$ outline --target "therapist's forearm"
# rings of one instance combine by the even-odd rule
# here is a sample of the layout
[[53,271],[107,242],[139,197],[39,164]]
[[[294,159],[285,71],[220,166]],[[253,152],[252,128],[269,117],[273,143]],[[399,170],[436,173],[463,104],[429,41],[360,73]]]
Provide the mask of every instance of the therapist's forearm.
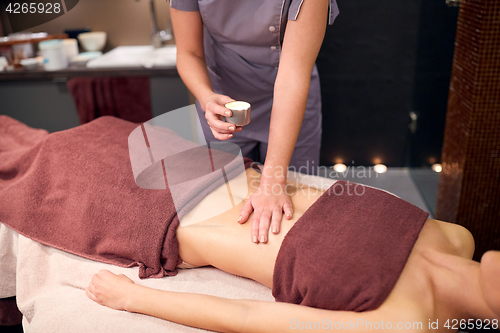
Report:
[[280,171],[286,171],[292,156],[300,130],[305,111],[309,89],[310,76],[303,78],[291,75],[278,75],[275,86],[273,108],[271,119],[268,149],[265,164],[268,175],[272,175],[272,181],[286,183],[286,172],[281,173]]
[[296,21],[289,21],[286,28],[278,74],[275,84],[273,107],[271,119],[268,152],[266,162],[269,166],[288,167],[300,130],[306,107],[310,85],[311,73],[325,34],[328,9],[328,0],[307,0],[302,3],[300,13]]
[[207,70],[204,52],[203,37],[203,23],[200,12],[187,12],[170,7],[170,12],[172,24],[176,38],[177,50],[177,68],[180,76],[185,84],[202,105],[205,109],[205,103],[203,102],[207,96],[213,95],[213,90]]
[[214,93],[207,69],[205,59],[190,52],[183,52],[178,54],[177,67],[180,76],[186,86],[200,103],[201,103],[203,108],[205,107],[204,102],[206,98]]

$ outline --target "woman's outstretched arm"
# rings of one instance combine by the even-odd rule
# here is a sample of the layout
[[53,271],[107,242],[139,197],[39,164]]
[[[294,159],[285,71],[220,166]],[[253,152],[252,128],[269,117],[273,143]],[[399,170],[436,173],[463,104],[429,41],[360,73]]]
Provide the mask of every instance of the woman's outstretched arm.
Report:
[[[336,312],[283,303],[248,300],[242,300],[228,299],[207,295],[162,291],[134,284],[130,279],[123,275],[116,275],[106,270],[102,270],[94,276],[86,292],[89,298],[100,304],[119,310],[145,314],[189,326],[220,332],[284,332],[295,331],[308,323],[318,323],[324,326],[337,322],[356,322],[357,318],[355,313],[347,312]],[[363,313],[363,319],[373,319],[372,313]]]

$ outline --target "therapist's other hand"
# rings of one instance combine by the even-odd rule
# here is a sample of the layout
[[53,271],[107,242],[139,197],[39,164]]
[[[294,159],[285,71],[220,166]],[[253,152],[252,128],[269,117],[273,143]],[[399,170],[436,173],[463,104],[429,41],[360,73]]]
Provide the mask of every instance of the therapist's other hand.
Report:
[[251,230],[251,238],[254,243],[267,243],[270,228],[273,234],[278,234],[280,230],[281,222],[284,214],[289,221],[292,217],[293,213],[292,203],[290,198],[286,192],[286,180],[279,180],[272,178],[266,178],[262,176],[259,188],[246,202],[241,210],[240,215],[239,223],[245,223],[253,211],[254,213]]
[[226,140],[232,138],[234,132],[240,132],[243,128],[240,126],[238,126],[222,121],[223,117],[226,116],[228,117],[232,115],[232,112],[224,106],[226,104],[235,100],[225,95],[217,94],[212,94],[205,99],[204,104],[205,115],[207,122],[210,127],[215,138],[221,140]]

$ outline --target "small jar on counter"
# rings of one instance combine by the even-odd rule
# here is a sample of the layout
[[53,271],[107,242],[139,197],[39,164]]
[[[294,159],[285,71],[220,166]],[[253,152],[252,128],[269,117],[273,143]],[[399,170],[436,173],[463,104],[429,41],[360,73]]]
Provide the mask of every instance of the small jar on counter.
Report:
[[39,49],[44,60],[44,69],[48,71],[52,71],[64,69],[68,67],[68,61],[65,50],[64,46],[63,41],[59,39],[60,40],[52,40],[44,41],[39,43]]

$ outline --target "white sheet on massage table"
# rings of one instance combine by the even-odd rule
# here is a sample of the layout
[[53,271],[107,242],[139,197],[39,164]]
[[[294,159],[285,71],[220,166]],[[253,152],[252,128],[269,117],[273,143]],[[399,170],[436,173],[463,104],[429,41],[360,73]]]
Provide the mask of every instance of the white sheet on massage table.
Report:
[[[206,294],[229,298],[274,301],[270,289],[254,281],[232,275],[211,267],[188,270],[180,270],[178,276],[143,280],[138,279],[138,268],[122,268],[85,259],[44,245],[17,234],[7,227],[0,225],[0,282],[0,297],[17,296],[18,306],[23,314],[23,325],[25,332],[107,332],[204,332],[204,330],[195,329],[152,317],[113,310],[99,305],[87,298],[84,290],[93,275],[101,269],[107,269],[117,274],[125,274],[137,283],[157,289]],[[290,179],[296,179],[302,183],[326,189],[333,184],[334,180],[324,178],[291,174]],[[14,267],[16,275],[14,280]]]

